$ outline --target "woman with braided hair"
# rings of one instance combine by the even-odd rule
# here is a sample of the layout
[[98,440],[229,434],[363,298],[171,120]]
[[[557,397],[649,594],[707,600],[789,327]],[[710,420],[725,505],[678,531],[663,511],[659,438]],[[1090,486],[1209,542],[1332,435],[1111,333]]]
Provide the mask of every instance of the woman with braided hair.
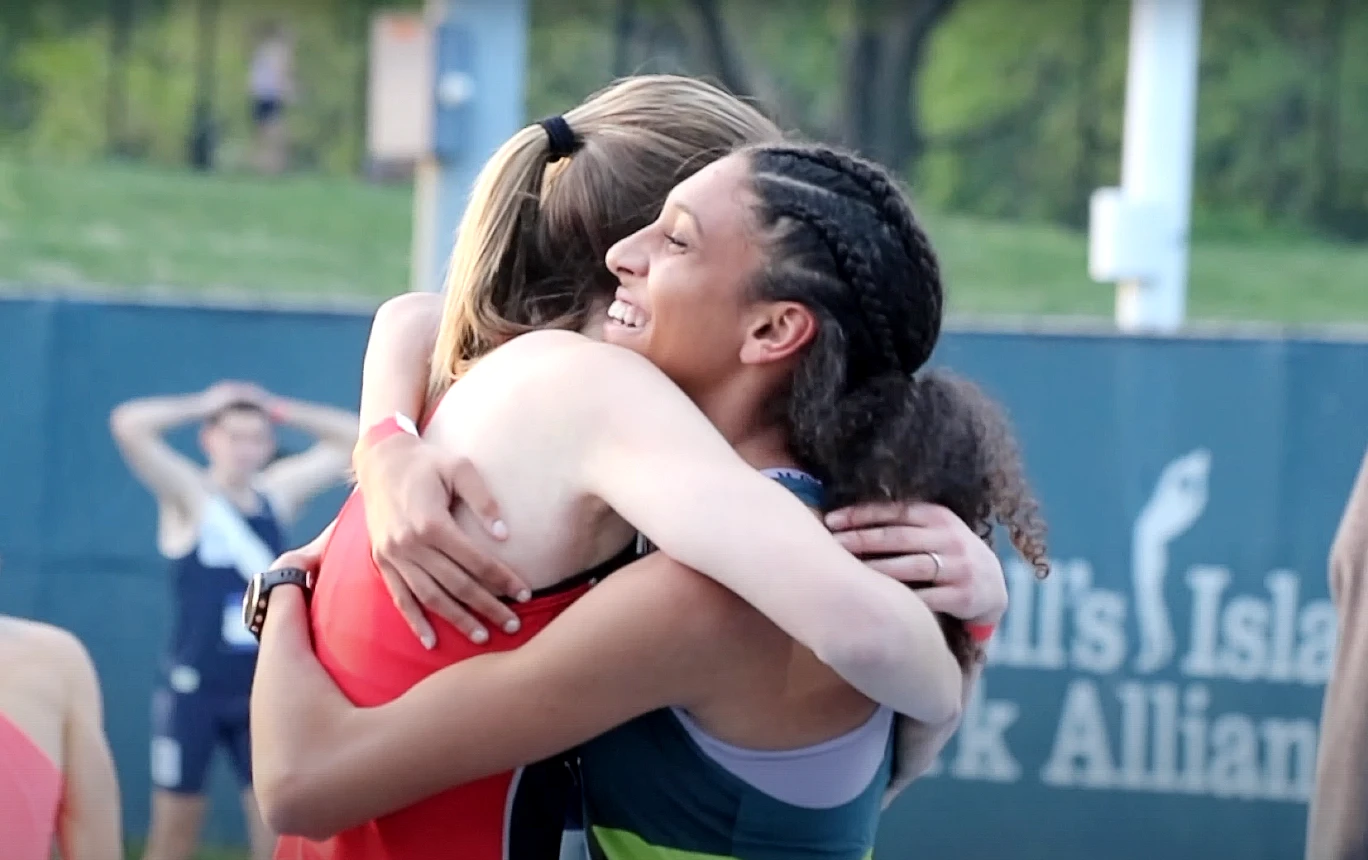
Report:
[[[894,710],[936,726],[953,717],[961,693],[960,670],[977,658],[966,637],[953,652],[919,596],[845,557],[803,506],[745,467],[772,468],[814,509],[831,510],[819,478],[848,470],[830,489],[898,502],[919,498],[961,505],[981,534],[1006,515],[1018,546],[1043,565],[1038,525],[1002,418],[970,388],[942,377],[913,377],[938,338],[941,296],[933,258],[904,201],[871,193],[862,161],[823,169],[824,151],[761,147],[724,159],[679,184],[657,219],[608,251],[609,266],[621,284],[598,343],[565,331],[535,331],[497,347],[463,372],[436,414],[481,391],[486,408],[462,413],[453,434],[538,429],[513,480],[507,463],[484,462],[496,494],[499,480],[534,482],[579,532],[607,534],[595,551],[607,558],[623,534],[610,528],[615,510],[663,549],[599,583],[516,650],[471,657],[439,671],[387,704],[360,710],[349,704],[311,653],[303,592],[286,587],[266,618],[253,712],[263,809],[280,829],[321,836],[414,803],[438,791],[581,745],[586,805],[595,850],[606,857],[679,856],[680,851],[724,857],[865,857],[892,770]],[[896,435],[870,417],[884,405],[897,406]],[[913,462],[895,462],[893,450],[918,433]],[[674,490],[673,505],[658,507],[654,484]],[[833,174],[809,185],[801,174],[814,166]],[[513,542],[517,506],[502,503]],[[897,377],[899,404],[879,399]],[[438,355],[442,383],[455,375]]]

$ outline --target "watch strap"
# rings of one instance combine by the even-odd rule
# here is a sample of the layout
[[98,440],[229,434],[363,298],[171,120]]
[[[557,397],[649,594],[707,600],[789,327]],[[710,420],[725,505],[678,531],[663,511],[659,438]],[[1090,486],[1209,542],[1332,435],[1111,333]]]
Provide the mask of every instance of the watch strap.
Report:
[[270,592],[278,586],[288,584],[300,586],[308,594],[312,586],[312,575],[306,570],[299,568],[278,568],[258,573],[252,588],[248,590],[246,598],[251,605],[244,605],[244,623],[250,633],[259,641],[265,621]]

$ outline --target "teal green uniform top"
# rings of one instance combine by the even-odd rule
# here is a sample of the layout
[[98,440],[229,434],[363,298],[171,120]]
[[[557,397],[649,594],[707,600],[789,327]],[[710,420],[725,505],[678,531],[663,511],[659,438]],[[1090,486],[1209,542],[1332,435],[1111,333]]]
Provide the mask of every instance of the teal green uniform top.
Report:
[[[871,857],[883,795],[890,781],[893,756],[893,713],[882,707],[860,728],[816,746],[786,751],[759,751],[737,748],[707,735],[684,711],[670,707],[641,716],[585,744],[579,753],[587,843],[593,860],[866,860]],[[769,470],[769,474],[815,507],[821,507],[820,483],[794,470]]]

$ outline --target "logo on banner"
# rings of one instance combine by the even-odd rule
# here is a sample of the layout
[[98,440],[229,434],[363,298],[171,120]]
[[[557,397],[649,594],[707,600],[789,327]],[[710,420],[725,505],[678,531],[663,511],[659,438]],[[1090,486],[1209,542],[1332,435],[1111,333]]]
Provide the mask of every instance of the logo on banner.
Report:
[[[1178,568],[1169,552],[1177,539],[1198,531],[1209,504],[1210,451],[1197,448],[1165,465],[1132,527],[1129,577],[1105,579],[1129,584],[1127,591],[1104,587],[1088,558],[1056,559],[1050,579],[1037,585],[1031,568],[1015,558],[1006,564],[1012,607],[991,646],[987,678],[935,772],[956,778],[1006,783],[1029,779],[1056,788],[1158,792],[1253,800],[1304,802],[1311,796],[1318,727],[1308,696],[1319,704],[1319,689],[1329,677],[1335,637],[1335,614],[1328,599],[1303,600],[1301,573],[1278,568],[1258,576],[1208,560]],[[1057,674],[1066,682],[1061,700],[992,698],[992,679],[1017,671]],[[1053,720],[1046,749],[1015,749],[1011,742],[1024,712],[1028,721]],[[1186,606],[1168,600],[1178,587],[1187,590]]]

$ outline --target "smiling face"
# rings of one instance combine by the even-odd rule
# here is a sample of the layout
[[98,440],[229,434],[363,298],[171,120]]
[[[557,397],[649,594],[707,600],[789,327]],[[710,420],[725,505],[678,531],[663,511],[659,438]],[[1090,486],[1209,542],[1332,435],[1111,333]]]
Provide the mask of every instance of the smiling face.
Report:
[[811,337],[812,318],[800,304],[756,301],[752,287],[767,258],[753,223],[749,163],[744,156],[733,155],[711,164],[674,188],[656,221],[610,248],[605,262],[620,283],[603,330],[604,340],[644,355],[694,397],[743,366],[767,364],[791,355]]

